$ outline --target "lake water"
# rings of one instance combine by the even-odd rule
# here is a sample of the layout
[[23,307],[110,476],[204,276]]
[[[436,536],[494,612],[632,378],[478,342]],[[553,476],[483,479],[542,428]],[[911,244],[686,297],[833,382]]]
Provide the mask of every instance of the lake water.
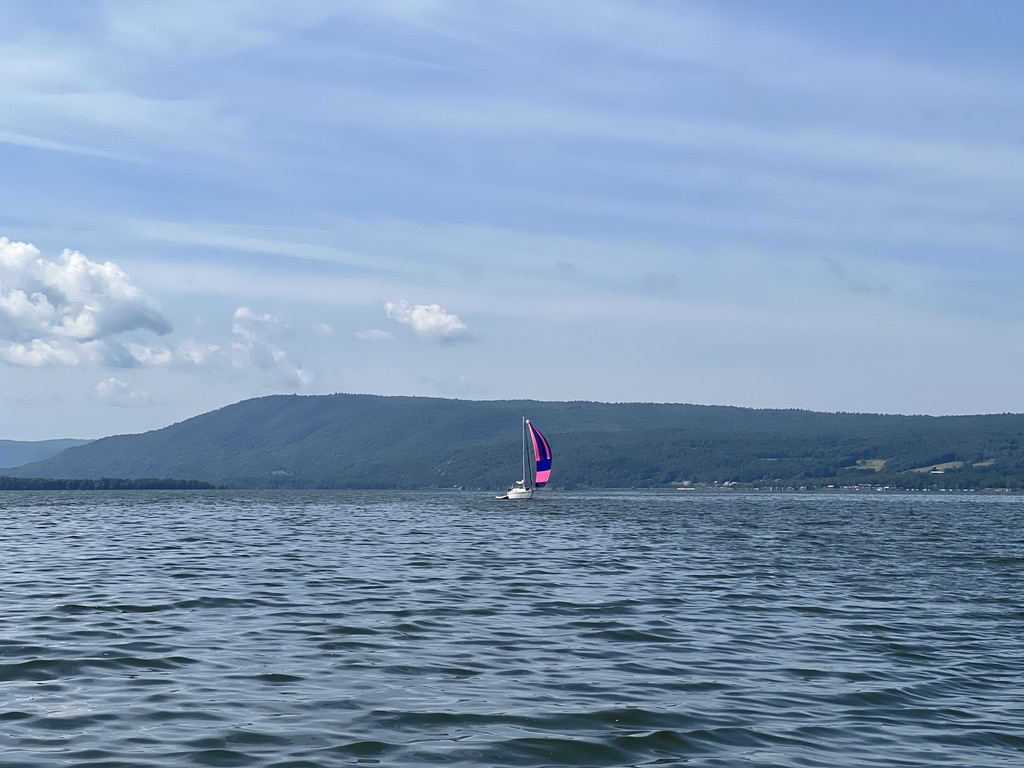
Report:
[[1014,766],[1024,766],[1024,497],[982,495],[610,493],[546,493],[532,502],[501,502],[481,493],[222,492],[0,493],[0,766],[7,768],[178,766],[711,766]]

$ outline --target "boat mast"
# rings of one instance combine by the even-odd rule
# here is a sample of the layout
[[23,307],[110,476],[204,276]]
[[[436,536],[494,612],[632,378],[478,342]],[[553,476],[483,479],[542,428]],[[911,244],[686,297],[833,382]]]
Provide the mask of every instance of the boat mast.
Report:
[[526,420],[523,416],[522,435],[522,472],[523,470],[522,480],[523,486],[526,487],[527,469],[527,456],[526,433]]

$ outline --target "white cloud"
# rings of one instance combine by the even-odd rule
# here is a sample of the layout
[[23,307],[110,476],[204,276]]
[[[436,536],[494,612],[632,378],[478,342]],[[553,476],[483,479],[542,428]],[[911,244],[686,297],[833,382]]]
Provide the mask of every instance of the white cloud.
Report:
[[141,329],[163,335],[171,331],[171,325],[162,315],[153,300],[133,283],[127,274],[112,262],[94,262],[79,252],[66,249],[54,262],[43,258],[36,247],[28,243],[14,242],[3,236],[0,240],[0,339],[11,343],[0,349],[0,356],[14,364],[35,366],[72,363],[119,358],[115,336]]
[[138,344],[128,344],[127,350],[135,361],[142,365],[154,365],[161,366],[169,364],[174,360],[174,351],[165,347],[154,347]]
[[100,382],[95,387],[96,398],[102,403],[119,407],[130,407],[147,405],[153,402],[152,396],[144,390],[132,390],[126,382],[120,379],[111,377]]
[[[13,343],[0,345],[0,357],[10,363],[21,366],[30,367],[41,367],[51,365],[74,365],[82,361],[84,349],[77,349],[65,341],[52,339],[48,340],[33,339],[26,343]],[[90,345],[89,352],[94,351]]]
[[203,365],[221,353],[221,347],[216,344],[202,342],[192,339],[188,339],[178,345],[176,358],[186,363],[199,366]]
[[288,326],[278,317],[268,313],[258,314],[246,306],[237,307],[233,316],[232,333],[236,339],[232,344],[232,365],[238,369],[251,364],[262,370],[273,374],[283,384],[300,388],[310,385],[314,378],[311,371],[291,359],[289,355],[280,345],[281,339],[289,334]]
[[278,317],[267,313],[259,314],[245,306],[240,306],[234,312],[233,319],[232,332],[243,346],[250,346],[256,344],[268,344],[270,338],[286,327]]
[[467,326],[454,314],[448,313],[439,304],[419,304],[410,306],[404,299],[397,302],[388,302],[383,306],[389,319],[411,326],[417,334],[428,338],[441,339],[457,339],[465,336],[468,330]]

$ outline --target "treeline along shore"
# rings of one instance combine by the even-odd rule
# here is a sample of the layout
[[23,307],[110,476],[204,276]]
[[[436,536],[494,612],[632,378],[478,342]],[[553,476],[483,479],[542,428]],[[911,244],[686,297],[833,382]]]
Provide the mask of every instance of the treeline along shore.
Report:
[[66,490],[197,490],[214,489],[218,487],[214,484],[197,480],[158,479],[148,478],[131,479],[121,478],[102,478],[96,479],[82,478],[76,479],[20,478],[0,476],[0,491]]

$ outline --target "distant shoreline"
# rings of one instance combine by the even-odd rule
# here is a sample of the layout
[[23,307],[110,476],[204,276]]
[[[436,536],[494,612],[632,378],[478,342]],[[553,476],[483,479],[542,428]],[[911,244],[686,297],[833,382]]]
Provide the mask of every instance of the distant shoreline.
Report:
[[147,478],[137,479],[115,478],[87,479],[89,478],[71,479],[29,478],[11,477],[0,475],[0,491],[18,491],[45,490],[64,491],[73,490],[80,491],[103,490],[215,490],[223,487],[205,481],[182,479],[164,479]]

